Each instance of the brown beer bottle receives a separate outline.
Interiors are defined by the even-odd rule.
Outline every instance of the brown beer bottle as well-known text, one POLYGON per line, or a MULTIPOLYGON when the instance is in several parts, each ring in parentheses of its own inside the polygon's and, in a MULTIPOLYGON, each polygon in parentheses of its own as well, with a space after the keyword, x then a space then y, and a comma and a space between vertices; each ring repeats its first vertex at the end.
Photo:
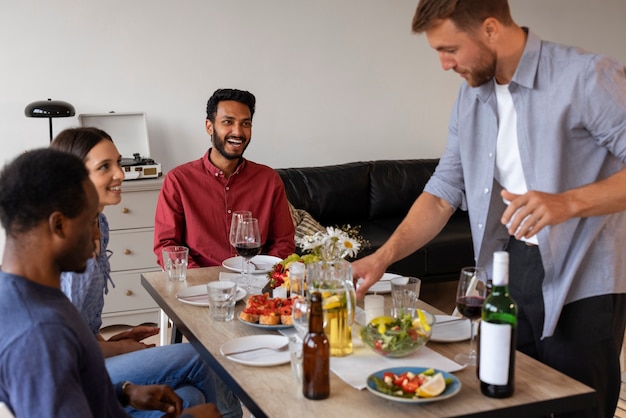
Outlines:
POLYGON ((330 353, 330 348, 328 338, 324 333, 323 324, 322 295, 318 291, 311 294, 311 308, 309 322, 309 330, 303 341, 303 394, 306 398, 314 400, 326 399, 329 395, 330 389, 329 359, 330 353))

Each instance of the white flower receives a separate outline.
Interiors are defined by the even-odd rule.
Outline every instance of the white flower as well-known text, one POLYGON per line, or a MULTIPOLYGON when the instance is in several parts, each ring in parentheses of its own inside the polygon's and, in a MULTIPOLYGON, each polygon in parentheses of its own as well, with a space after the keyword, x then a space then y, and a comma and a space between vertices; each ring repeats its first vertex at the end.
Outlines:
POLYGON ((357 254, 360 249, 361 245, 357 240, 349 237, 346 237, 343 241, 342 245, 343 245, 347 252, 347 256, 354 257, 356 257, 357 254))
POLYGON ((362 245, 361 240, 356 233, 357 228, 352 228, 348 225, 343 228, 333 227, 327 227, 325 232, 317 232, 311 236, 307 236, 297 240, 297 244, 303 251, 312 253, 327 261, 342 259, 347 256, 356 257, 362 245))

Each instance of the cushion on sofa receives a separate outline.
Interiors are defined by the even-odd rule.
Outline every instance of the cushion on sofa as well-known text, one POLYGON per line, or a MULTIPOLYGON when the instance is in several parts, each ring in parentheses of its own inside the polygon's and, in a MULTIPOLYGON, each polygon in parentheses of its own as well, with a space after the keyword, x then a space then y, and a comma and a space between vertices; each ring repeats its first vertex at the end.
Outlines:
POLYGON ((288 203, 290 212, 295 229, 295 236, 296 240, 301 239, 306 236, 311 236, 318 232, 325 232, 327 229, 318 222, 305 210, 295 208, 290 202, 288 203))

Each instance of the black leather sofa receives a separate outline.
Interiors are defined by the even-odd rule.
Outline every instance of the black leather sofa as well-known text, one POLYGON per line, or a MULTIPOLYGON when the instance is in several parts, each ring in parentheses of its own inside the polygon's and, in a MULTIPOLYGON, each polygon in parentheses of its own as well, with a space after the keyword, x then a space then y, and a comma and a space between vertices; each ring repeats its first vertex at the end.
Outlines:
MULTIPOLYGON (((315 167, 276 169, 285 184, 287 197, 296 208, 305 210, 324 226, 360 225, 362 235, 371 245, 357 256, 362 257, 373 252, 383 244, 403 219, 416 198, 421 192, 438 163, 437 159, 411 160, 381 160, 315 167)), ((387 271, 421 278, 423 283, 430 283, 457 280, 460 269, 465 266, 474 265, 474 259, 468 213, 458 210, 451 218, 440 234, 428 244, 408 257, 393 264, 387 271)))

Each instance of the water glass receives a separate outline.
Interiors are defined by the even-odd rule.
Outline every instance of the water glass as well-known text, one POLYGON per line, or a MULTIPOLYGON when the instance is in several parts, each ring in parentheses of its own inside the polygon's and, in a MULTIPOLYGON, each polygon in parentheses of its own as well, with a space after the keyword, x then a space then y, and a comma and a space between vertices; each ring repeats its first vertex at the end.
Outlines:
POLYGON ((293 298, 292 311, 292 316, 294 327, 298 333, 302 338, 307 334, 309 325, 309 320, 310 304, 308 298, 304 296, 299 295, 293 298))
POLYGON ((304 297, 305 291, 305 285, 304 281, 305 273, 305 264, 300 262, 292 262, 289 267, 290 291, 290 298, 299 295, 304 297))
POLYGON ((234 319, 234 315, 236 300, 236 292, 237 284, 231 281, 215 281, 207 284, 207 291, 209 299, 210 318, 217 321, 230 321, 234 319))
POLYGON ((186 274, 187 270, 189 249, 184 246, 167 246, 162 249, 162 257, 165 271, 168 273, 168 276, 171 281, 186 281, 186 274))
POLYGON ((303 348, 303 339, 297 334, 293 334, 289 336, 289 345, 291 364, 292 375, 298 384, 302 384, 302 370, 303 348))
POLYGON ((400 313, 410 313, 413 317, 416 314, 421 284, 421 280, 414 277, 398 277, 391 280, 391 285, 393 305, 393 314, 396 318, 402 314, 400 313))

